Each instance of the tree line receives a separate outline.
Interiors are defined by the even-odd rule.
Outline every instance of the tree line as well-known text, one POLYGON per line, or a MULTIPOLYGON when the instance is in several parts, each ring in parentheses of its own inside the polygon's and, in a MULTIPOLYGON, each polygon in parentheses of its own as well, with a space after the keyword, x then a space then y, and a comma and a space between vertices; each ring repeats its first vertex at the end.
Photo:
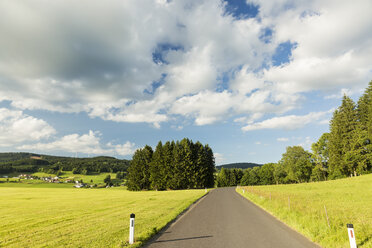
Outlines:
POLYGON ((102 156, 91 158, 77 158, 42 155, 27 153, 0 153, 0 174, 4 174, 16 172, 25 172, 29 173, 38 172, 44 172, 54 174, 56 174, 60 171, 71 171, 75 174, 92 174, 104 172, 125 172, 129 166, 129 161, 106 156, 102 156))
POLYGON ((333 116, 330 122, 330 132, 322 134, 318 141, 311 145, 312 152, 307 151, 301 146, 286 147, 286 152, 282 155, 282 159, 277 163, 270 163, 260 166, 243 170, 239 169, 226 169, 222 168, 217 177, 217 186, 221 187, 241 185, 262 185, 275 184, 298 183, 313 181, 321 181, 359 175, 372 172, 372 80, 364 93, 355 104, 350 97, 345 95, 340 106, 334 111, 333 116))
POLYGON ((195 143, 187 138, 185 138, 180 141, 168 141, 163 145, 161 141, 157 144, 155 151, 148 145, 141 149, 136 150, 132 158, 127 177, 127 186, 129 190, 147 190, 151 189, 155 190, 178 189, 190 189, 210 187, 214 187, 214 181, 215 163, 212 149, 207 145, 202 145, 199 141, 195 143))

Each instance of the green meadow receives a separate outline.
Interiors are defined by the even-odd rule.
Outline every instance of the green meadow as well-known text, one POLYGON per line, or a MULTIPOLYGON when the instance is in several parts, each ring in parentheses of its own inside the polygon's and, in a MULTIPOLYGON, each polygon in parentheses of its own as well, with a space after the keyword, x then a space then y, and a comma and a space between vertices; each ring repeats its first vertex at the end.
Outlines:
POLYGON ((336 248, 345 248, 350 247, 348 237, 346 224, 353 223, 358 247, 363 248, 372 247, 372 174, 362 176, 331 181, 312 183, 285 185, 258 186, 238 187, 237 190, 242 195, 261 207, 288 225, 306 236, 323 247, 336 248))
POLYGON ((129 225, 129 214, 136 213, 135 237, 136 243, 131 247, 137 247, 163 227, 196 200, 205 194, 205 190, 154 191, 131 192, 122 187, 103 189, 74 189, 70 184, 68 188, 60 184, 52 184, 28 185, 21 183, 0 183, 0 247, 128 247, 129 225))

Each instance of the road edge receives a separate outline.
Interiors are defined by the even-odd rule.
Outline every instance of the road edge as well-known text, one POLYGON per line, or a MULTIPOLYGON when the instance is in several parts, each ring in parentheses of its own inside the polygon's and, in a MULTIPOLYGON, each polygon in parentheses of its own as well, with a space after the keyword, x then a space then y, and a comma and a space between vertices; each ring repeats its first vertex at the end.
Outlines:
POLYGON ((174 225, 185 216, 195 207, 204 199, 205 199, 207 195, 215 189, 216 188, 214 188, 210 190, 205 194, 196 200, 192 203, 185 209, 172 220, 169 222, 161 229, 148 239, 149 240, 143 241, 143 243, 138 247, 142 248, 146 248, 147 247, 158 238, 169 228, 174 225))
POLYGON ((242 198, 248 201, 261 210, 268 214, 274 218, 278 221, 280 222, 293 231, 299 234, 307 239, 311 242, 318 246, 320 248, 322 248, 322 246, 309 238, 309 237, 290 226, 286 223, 281 220, 276 216, 272 213, 267 210, 259 205, 253 202, 240 193, 236 191, 237 187, 235 187, 235 193, 239 195, 242 198))

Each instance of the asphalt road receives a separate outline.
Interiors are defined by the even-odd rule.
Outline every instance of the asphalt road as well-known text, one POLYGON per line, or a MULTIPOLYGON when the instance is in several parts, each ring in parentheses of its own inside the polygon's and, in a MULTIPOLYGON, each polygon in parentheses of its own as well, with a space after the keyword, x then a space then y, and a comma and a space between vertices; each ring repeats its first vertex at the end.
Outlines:
POLYGON ((237 247, 258 248, 302 248, 319 247, 285 225, 258 207, 235 192, 235 188, 219 188, 212 191, 205 197, 170 226, 150 241, 145 247, 152 248, 178 248, 176 247, 189 248, 197 247, 200 248, 233 248, 237 247))

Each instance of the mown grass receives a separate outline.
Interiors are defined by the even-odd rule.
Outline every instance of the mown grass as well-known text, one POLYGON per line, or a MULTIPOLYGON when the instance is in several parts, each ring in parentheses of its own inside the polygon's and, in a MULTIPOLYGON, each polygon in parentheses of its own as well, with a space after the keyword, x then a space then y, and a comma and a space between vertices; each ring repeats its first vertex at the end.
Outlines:
MULTIPOLYGON (((115 179, 116 178, 116 174, 114 173, 100 173, 91 175, 75 174, 74 174, 70 171, 63 171, 60 177, 65 178, 69 178, 80 181, 81 179, 86 183, 90 183, 92 180, 92 183, 97 184, 103 184, 106 176, 109 175, 111 176, 111 179, 115 179)), ((51 176, 53 177, 57 175, 53 174, 50 174, 42 172, 38 172, 31 174, 40 177, 47 177, 51 176)))
MULTIPOLYGON (((172 220, 192 203, 205 194, 205 190, 159 191, 130 192, 121 188, 93 189, 55 188, 25 187, 15 187, 16 183, 2 183, 0 189, 0 247, 124 247, 128 246, 129 224, 129 216, 132 212, 136 214, 135 238, 136 242, 132 247, 137 247, 172 220)), ((54 184, 43 184, 50 186, 54 184)))
POLYGON ((346 224, 353 223, 358 247, 372 247, 372 174, 363 176, 324 182, 299 184, 282 185, 238 187, 237 192, 263 208, 293 228, 306 236, 323 247, 337 248, 350 247, 349 244, 346 224), (329 227, 327 221, 326 210, 329 220, 329 227))

